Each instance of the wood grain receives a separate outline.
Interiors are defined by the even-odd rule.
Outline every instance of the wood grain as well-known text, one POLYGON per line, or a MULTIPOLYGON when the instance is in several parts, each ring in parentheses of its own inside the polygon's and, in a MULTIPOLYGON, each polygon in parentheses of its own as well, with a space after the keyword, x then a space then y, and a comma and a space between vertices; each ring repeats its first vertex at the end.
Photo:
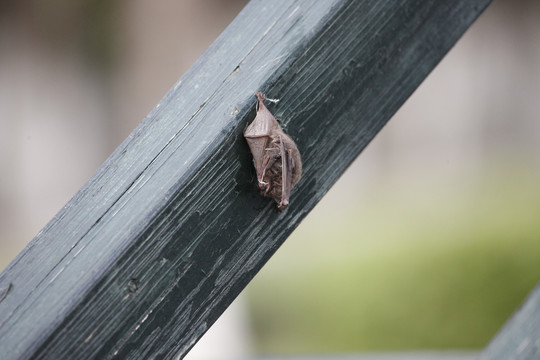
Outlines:
POLYGON ((57 359, 74 358, 97 359, 168 359, 186 353, 234 299, 281 244, 491 1, 485 0, 429 1, 359 1, 257 0, 250 3, 95 174, 7 268, 0 276, 0 345, 3 359, 57 359), (298 145, 304 164, 304 177, 292 192, 290 206, 280 214, 270 200, 259 195, 250 153, 241 133, 255 114, 255 90, 282 101, 267 106, 298 145))

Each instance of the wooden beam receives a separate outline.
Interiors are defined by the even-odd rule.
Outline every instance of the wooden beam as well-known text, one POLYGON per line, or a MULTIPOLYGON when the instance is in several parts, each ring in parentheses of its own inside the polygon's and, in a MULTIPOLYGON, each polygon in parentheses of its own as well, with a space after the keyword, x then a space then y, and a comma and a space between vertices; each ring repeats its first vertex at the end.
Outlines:
POLYGON ((74 197, 0 275, 0 345, 3 359, 124 358, 128 359, 167 358, 185 354, 220 315, 282 243, 484 9, 491 0, 419 1, 280 0, 276 1, 253 0, 74 197), (255 90, 282 101, 268 106, 297 144, 303 157, 304 177, 293 190, 290 205, 280 214, 271 199, 261 197, 257 190, 251 156, 241 132, 255 115, 255 90))
POLYGON ((527 360, 535 360, 540 359, 540 282, 531 293, 520 308, 508 321, 481 354, 479 359, 486 360, 504 359, 527 360))

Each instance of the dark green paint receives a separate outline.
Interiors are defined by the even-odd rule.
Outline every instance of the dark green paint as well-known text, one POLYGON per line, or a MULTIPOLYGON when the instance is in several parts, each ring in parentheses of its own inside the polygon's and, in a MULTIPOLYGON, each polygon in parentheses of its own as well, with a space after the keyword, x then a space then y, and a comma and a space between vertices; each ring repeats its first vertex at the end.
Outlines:
POLYGON ((187 352, 247 284, 281 244, 491 1, 485 0, 427 1, 356 1, 252 1, 100 169, 0 276, 0 289, 10 289, 0 304, 0 345, 3 359, 121 358, 132 359, 168 359, 187 352), (267 106, 297 143, 304 163, 304 177, 292 192, 290 207, 278 214, 271 199, 261 197, 257 190, 251 156, 241 132, 255 114, 255 90, 282 101, 267 106))

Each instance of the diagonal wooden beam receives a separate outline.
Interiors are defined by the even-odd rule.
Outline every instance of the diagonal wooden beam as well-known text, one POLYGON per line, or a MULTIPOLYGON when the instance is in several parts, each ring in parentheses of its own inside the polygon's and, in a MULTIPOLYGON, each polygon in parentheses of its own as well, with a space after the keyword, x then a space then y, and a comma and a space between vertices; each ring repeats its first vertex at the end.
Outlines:
POLYGON ((74 197, 0 275, 0 347, 3 359, 111 359, 169 358, 185 354, 207 330, 395 112, 491 1, 487 0, 421 1, 280 0, 276 1, 253 0, 74 197), (293 190, 288 207, 280 214, 271 200, 258 195, 250 151, 241 133, 255 114, 255 90, 282 101, 267 105, 299 147, 303 162, 303 178, 293 190))
POLYGON ((510 359, 521 360, 533 360, 540 359, 540 282, 531 293, 520 308, 507 322, 483 351, 479 358, 483 360, 510 359))

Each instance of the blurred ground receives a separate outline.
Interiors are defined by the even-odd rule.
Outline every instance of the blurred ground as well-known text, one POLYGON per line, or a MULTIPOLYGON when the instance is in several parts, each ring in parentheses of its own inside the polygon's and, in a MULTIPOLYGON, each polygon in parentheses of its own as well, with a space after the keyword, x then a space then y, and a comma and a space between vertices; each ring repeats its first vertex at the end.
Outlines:
MULTIPOLYGON (((540 4, 532 0, 500 0, 493 3, 264 268, 247 289, 247 297, 239 301, 232 320, 208 331, 235 337, 206 347, 233 356, 254 352, 294 353, 416 349, 481 349, 540 279, 540 186, 540 127, 538 103, 540 92, 540 4)), ((82 185, 241 9, 245 1, 180 1, 128 2, 92 0, 76 2, 53 1, 46 4, 36 1, 19 2, 0 2, 0 219, 0 269, 6 265, 82 185)))

